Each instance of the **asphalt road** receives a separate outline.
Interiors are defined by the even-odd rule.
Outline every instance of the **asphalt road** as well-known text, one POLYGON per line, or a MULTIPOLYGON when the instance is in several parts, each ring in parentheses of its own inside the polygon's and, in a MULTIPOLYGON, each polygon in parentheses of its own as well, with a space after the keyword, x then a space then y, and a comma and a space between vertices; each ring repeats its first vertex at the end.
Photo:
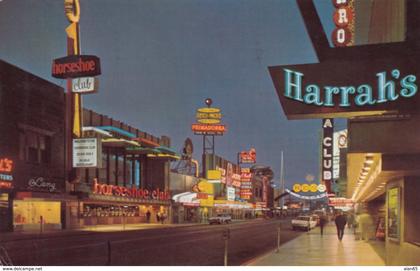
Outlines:
POLYGON ((3 242, 1 244, 7 251, 14 265, 60 265, 122 265, 150 266, 157 265, 163 266, 180 265, 224 265, 224 248, 225 242, 222 237, 224 230, 228 227, 230 231, 230 238, 228 242, 228 265, 240 265, 275 248, 277 244, 277 227, 281 224, 281 243, 287 242, 303 232, 291 231, 290 220, 268 220, 258 219, 245 222, 226 225, 201 225, 186 227, 151 229, 135 231, 115 232, 103 233, 105 232, 78 233, 54 236, 37 237, 36 239, 25 239, 3 242))

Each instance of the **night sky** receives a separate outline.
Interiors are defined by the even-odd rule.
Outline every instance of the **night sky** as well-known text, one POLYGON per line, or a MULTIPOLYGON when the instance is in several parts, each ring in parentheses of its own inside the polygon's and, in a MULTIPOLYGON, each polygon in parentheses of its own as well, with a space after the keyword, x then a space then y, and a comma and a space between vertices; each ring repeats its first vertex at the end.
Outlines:
MULTIPOLYGON (((280 152, 284 150, 286 187, 290 187, 293 182, 304 182, 306 174, 318 176, 319 160, 319 137, 321 120, 309 120, 291 121, 286 120, 270 77, 267 67, 277 65, 313 63, 317 61, 295 1, 290 0, 80 0, 81 6, 80 34, 82 54, 92 54, 101 57, 102 74, 98 93, 84 96, 84 106, 122 121, 157 136, 166 135, 171 136, 173 148, 180 151, 186 137, 193 138, 196 158, 201 161, 202 138, 192 134, 190 127, 195 120, 195 109, 204 106, 204 98, 211 97, 214 102, 213 106, 221 108, 224 122, 228 127, 228 132, 222 137, 216 137, 216 154, 236 162, 236 153, 253 147, 257 149, 257 163, 273 167, 277 181, 280 171, 280 152)), ((64 14, 64 0, 0 0, 0 58, 27 71, 62 86, 65 81, 52 78, 50 74, 52 60, 66 55, 66 35, 64 30, 69 24, 64 14)), ((333 7, 330 0, 317 0, 316 4, 328 35, 333 29, 332 17, 333 7)), ((341 129, 344 122, 339 122, 341 129)))

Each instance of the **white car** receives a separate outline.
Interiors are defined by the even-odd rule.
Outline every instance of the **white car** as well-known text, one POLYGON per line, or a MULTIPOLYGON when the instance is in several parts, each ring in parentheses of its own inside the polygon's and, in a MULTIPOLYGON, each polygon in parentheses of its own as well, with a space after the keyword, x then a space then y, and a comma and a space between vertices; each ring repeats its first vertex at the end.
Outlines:
POLYGON ((231 222, 231 216, 226 214, 217 214, 217 216, 211 217, 208 220, 210 225, 211 224, 227 224, 231 222))
POLYGON ((316 219, 312 216, 298 216, 298 217, 294 219, 291 221, 293 230, 299 229, 303 229, 308 231, 316 227, 317 223, 316 219))

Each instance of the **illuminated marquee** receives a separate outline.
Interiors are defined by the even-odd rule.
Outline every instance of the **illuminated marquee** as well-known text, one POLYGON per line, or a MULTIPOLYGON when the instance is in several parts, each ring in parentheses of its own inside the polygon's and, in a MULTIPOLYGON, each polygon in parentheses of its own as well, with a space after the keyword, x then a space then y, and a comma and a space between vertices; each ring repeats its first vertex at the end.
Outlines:
POLYGON ((100 61, 98 57, 91 55, 74 55, 55 59, 53 60, 52 69, 52 77, 63 79, 70 78, 85 77, 89 77, 96 76, 101 74, 100 61))
POLYGON ((197 135, 223 135, 226 130, 226 126, 221 124, 192 124, 192 126, 191 127, 193 132, 197 135))
POLYGON ((95 178, 92 185, 92 194, 99 194, 103 195, 127 197, 134 198, 143 199, 166 200, 170 200, 170 193, 166 191, 161 191, 158 189, 151 191, 145 189, 129 188, 113 185, 99 184, 95 178))

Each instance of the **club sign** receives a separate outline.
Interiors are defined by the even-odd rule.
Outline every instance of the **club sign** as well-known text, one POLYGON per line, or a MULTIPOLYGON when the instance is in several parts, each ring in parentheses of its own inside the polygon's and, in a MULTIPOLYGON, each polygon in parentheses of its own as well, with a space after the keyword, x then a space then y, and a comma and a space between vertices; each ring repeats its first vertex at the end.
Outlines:
POLYGON ((322 179, 326 187, 328 194, 331 190, 332 172, 333 168, 332 162, 333 163, 332 157, 333 149, 333 127, 334 119, 327 118, 322 120, 323 129, 322 150, 322 179))

